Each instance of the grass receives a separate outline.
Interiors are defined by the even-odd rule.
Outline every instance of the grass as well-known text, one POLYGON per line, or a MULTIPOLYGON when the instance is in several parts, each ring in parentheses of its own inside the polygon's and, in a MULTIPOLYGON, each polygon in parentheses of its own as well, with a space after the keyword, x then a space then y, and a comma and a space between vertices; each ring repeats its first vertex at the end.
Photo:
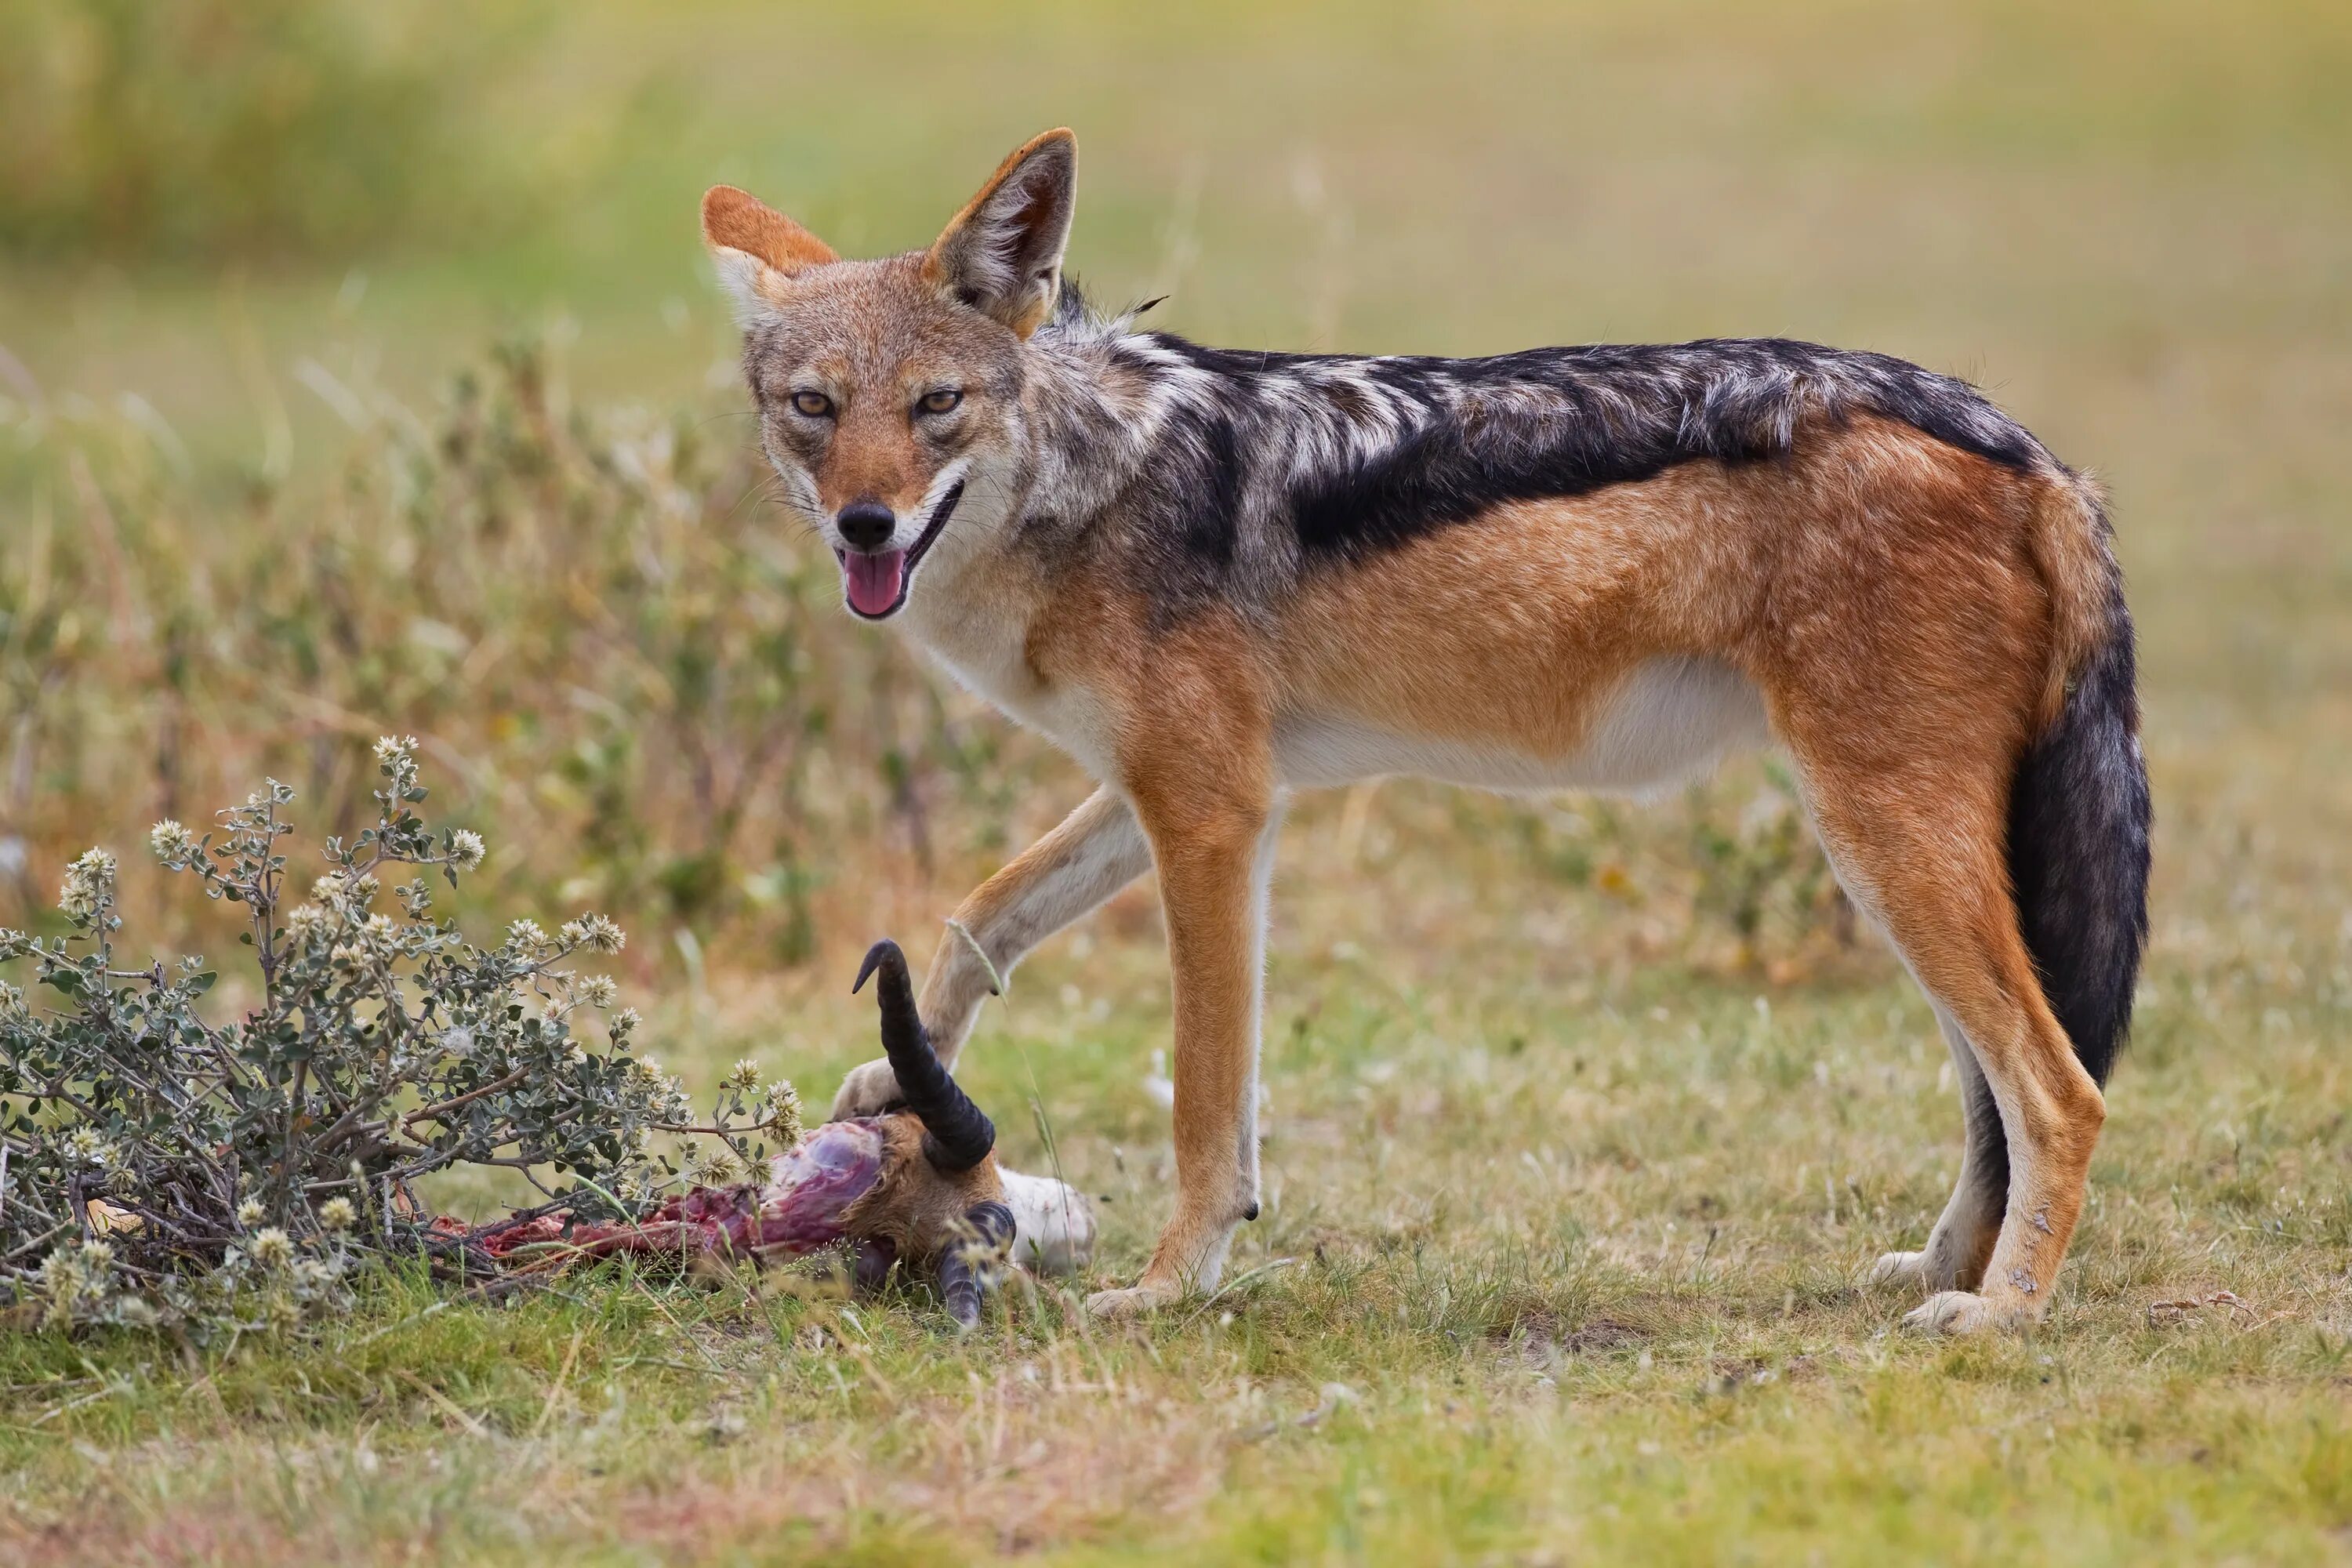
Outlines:
MULTIPOLYGON (((1776 930, 1754 967, 1700 920, 1675 846, 1694 809, 1509 805, 1409 784, 1306 805, 1287 829, 1269 984, 1267 1216, 1243 1235, 1226 1295, 1130 1330, 1088 1328, 1055 1287, 958 1342, 934 1308, 594 1273, 505 1306, 451 1303, 395 1279, 314 1340, 195 1354, 144 1339, 0 1337, 0 1555, 37 1563, 1182 1561, 2336 1561, 2352 1555, 2352 188, 2341 160, 2352 37, 2338 6, 2011 6, 1679 4, 1653 7, 997 9, 957 19, 716 4, 655 13, 592 4, 511 71, 498 125, 569 104, 629 110, 544 219, 466 245, 243 272, 0 262, 0 338, 53 408, 137 393, 189 447, 199 490, 279 452, 296 498, 350 438, 291 371, 299 355, 415 400, 499 325, 571 318, 567 376, 583 404, 725 408, 726 332, 692 252, 690 202, 711 178, 748 183, 853 250, 918 243, 1023 134, 1067 121, 1085 142, 1076 266, 1113 298, 1173 290, 1171 325, 1232 342, 1470 352, 1532 342, 1780 331, 1897 352, 1969 374, 2112 488, 2141 639, 2159 825, 2154 943, 2076 1250, 2040 1332, 1949 1345, 1894 1331, 1906 1301, 1853 1286, 1876 1252, 1919 1243, 1958 1163, 1958 1111, 1928 1013, 1885 953, 1776 930)), ((1016 1163, 1044 1164, 1034 1099, 1069 1174, 1108 1199, 1103 1270, 1131 1277, 1166 1205, 1168 1131, 1140 1081, 1169 1031, 1156 912, 1141 889, 1024 967, 965 1059, 1016 1163)), ((872 1039, 845 982, 866 939, 893 929, 917 952, 988 856, 954 804, 928 874, 875 815, 840 819, 808 962, 782 966, 751 919, 697 927, 689 962, 655 895, 625 908, 651 1042, 700 1087, 745 1053, 819 1097, 872 1039)), ((992 781, 1010 839, 1038 830, 1081 792, 1070 770, 1009 745, 992 781)), ((132 843, 152 813, 100 790, 41 801, 44 836, 132 843)), ((497 843, 558 803, 526 778, 476 801, 497 843)), ((828 628, 809 679, 847 682, 848 633, 828 628)), ((493 774, 544 743, 481 730, 493 774)), ((243 527, 227 500, 164 519, 243 527)), ((1756 776, 1737 771, 1706 809, 1737 809, 1756 776)))
MULTIPOLYGON (((1757 994, 1668 965, 1567 1009, 1525 986, 1557 950, 1496 924, 1488 962, 1452 976, 1340 961, 1292 940, 1279 954, 1268 1218, 1247 1236, 1227 1295, 1134 1330, 1089 1329, 1053 1290, 958 1342, 926 1302, 867 1304, 599 1273, 501 1311, 393 1282, 318 1342, 185 1361, 150 1342, 15 1339, 0 1347, 16 1549, 44 1561, 402 1561, 420 1545, 445 1561, 886 1562, 919 1548, 956 1562, 1015 1552, 1054 1561, 1997 1559, 2040 1546, 2094 1559, 2308 1560, 2338 1551, 2352 1508, 2341 1138, 2343 994, 2276 1020, 2170 985, 2152 995, 2095 1175, 2095 1207, 2047 1328, 2031 1337, 1944 1344, 1889 1332, 1901 1303, 1851 1284, 1875 1252, 1917 1236, 1948 1177, 1957 1113, 1926 1011, 1882 973, 1757 994), (2193 1043, 2209 1032, 2249 1043, 2233 1061, 2193 1043)), ((1131 1268, 1154 1225, 1168 1156, 1136 1067, 1158 1020, 1119 991, 1153 989, 1146 952, 1024 970, 1012 1016, 976 1045, 975 1091, 1003 1109, 1038 1067, 1066 1167, 1109 1197, 1108 1262, 1131 1268), (1055 993, 1108 973, 1111 1014, 1096 1024, 1055 993)), ((764 1041, 770 1005, 849 1042, 864 1019, 838 1000, 783 994, 706 1026, 719 1055, 764 1041)), ((1013 1131, 1009 1149, 1039 1163, 1036 1134, 1013 1131)))

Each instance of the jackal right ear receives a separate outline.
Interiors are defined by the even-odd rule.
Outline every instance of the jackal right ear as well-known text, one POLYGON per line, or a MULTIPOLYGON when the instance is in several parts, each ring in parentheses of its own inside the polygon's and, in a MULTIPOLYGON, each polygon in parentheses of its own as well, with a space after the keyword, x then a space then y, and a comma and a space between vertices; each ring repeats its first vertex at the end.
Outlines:
POLYGON ((952 219, 925 258, 924 277, 957 299, 999 321, 1025 339, 1050 316, 1058 295, 1062 261, 1074 212, 1076 153, 1074 133, 1058 128, 1036 137, 1009 156, 975 197, 952 219))
POLYGON ((834 250, 800 225, 738 188, 719 184, 707 191, 701 205, 701 235, 712 255, 721 283, 733 301, 739 322, 747 323, 762 310, 781 302, 781 281, 839 258, 834 250))

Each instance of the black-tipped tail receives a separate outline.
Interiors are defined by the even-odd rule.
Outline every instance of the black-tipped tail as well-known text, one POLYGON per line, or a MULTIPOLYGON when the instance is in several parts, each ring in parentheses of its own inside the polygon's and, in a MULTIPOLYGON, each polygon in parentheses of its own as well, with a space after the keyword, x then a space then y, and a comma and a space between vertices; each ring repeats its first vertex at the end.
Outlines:
POLYGON ((2139 738, 2132 624, 2118 583, 2111 587, 2105 639, 2075 673, 2055 723, 2026 750, 2018 768, 2011 803, 2009 856, 2024 941, 2040 972, 2047 1000, 2085 1068, 2103 1085, 2127 1034, 2147 925, 2147 892, 2150 862, 2151 801, 2139 738))

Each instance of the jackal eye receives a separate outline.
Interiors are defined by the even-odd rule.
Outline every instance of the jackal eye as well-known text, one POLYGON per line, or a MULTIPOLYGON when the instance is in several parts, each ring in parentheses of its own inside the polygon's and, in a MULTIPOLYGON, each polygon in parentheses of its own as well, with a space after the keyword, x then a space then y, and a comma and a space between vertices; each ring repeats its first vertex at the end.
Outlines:
POLYGON ((943 415, 955 409, 961 402, 964 394, 959 389, 940 389, 927 394, 919 401, 918 406, 920 412, 932 415, 943 415))
POLYGON ((834 405, 831 399, 823 394, 811 391, 802 391, 793 394, 791 400, 793 407, 803 416, 813 418, 820 418, 831 416, 834 411, 834 405))

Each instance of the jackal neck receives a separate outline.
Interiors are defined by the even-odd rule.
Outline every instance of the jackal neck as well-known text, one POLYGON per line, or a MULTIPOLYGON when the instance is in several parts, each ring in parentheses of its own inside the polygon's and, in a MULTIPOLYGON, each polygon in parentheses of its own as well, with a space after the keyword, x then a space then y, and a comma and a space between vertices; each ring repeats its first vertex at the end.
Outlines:
POLYGON ((1075 321, 1066 317, 1040 331, 1032 341, 1024 395, 1024 418, 1029 484, 1019 522, 1024 531, 1080 529, 1112 506, 1140 475, 1160 417, 1153 378, 1131 352, 1118 322, 1097 322, 1082 315, 1075 321))

